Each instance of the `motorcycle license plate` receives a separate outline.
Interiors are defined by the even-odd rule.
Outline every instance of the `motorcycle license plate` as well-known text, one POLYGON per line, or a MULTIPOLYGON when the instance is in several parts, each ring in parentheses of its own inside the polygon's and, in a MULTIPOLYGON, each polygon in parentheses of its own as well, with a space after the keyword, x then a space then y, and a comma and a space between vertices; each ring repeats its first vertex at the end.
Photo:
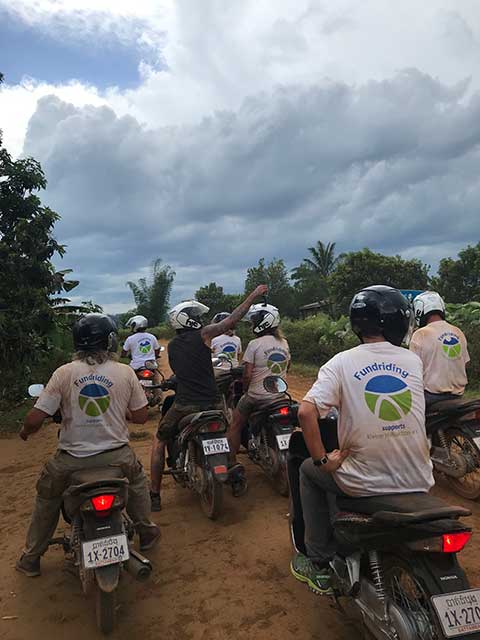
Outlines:
POLYGON ((480 589, 473 589, 471 590, 457 592, 446 595, 433 596, 431 600, 436 612, 444 633, 447 638, 451 638, 480 631, 480 589))
POLYGON ((153 381, 151 380, 142 380, 141 379, 140 384, 145 387, 149 387, 153 385, 153 381))
POLYGON ((88 541, 82 543, 83 564, 86 569, 92 569, 120 562, 126 561, 129 557, 129 552, 127 538, 125 534, 120 534, 111 536, 106 538, 88 541))
POLYGON ((227 453, 230 451, 228 442, 227 438, 216 438, 214 439, 208 439, 202 440, 203 451, 205 455, 210 455, 220 453, 227 453))
POLYGON ((291 436, 291 433, 285 433, 287 434, 276 435, 278 446, 280 450, 284 450, 288 449, 291 436))

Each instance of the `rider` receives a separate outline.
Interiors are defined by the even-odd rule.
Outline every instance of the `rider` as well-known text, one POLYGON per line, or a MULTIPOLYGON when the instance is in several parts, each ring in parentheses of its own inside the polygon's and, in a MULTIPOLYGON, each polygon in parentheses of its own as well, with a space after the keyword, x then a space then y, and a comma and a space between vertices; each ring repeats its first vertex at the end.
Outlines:
POLYGON ((436 401, 453 398, 457 398, 463 395, 467 381, 466 366, 470 359, 468 352, 466 339, 462 331, 445 320, 445 304, 439 293, 432 291, 426 291, 415 298, 413 302, 416 322, 419 328, 413 335, 409 347, 419 356, 423 363, 424 373, 425 396, 427 406, 436 401))
MULTIPOLYGON (((278 309, 272 305, 260 303, 252 306, 247 315, 247 319, 252 323, 253 332, 257 338, 250 341, 244 354, 242 362, 244 364, 243 383, 244 394, 239 401, 233 413, 232 421, 229 431, 229 440, 231 449, 234 454, 238 453, 241 441, 241 434, 250 414, 270 404, 283 395, 269 392, 264 389, 263 382, 266 377, 274 375, 284 378, 290 365, 290 352, 288 342, 283 336, 279 328, 280 316, 278 309)), ((243 488, 246 489, 246 481, 243 488)))
MULTIPOLYGON (((215 356, 222 354, 228 358, 232 367, 238 367, 242 346, 240 338, 235 334, 235 330, 233 328, 228 330, 223 334, 212 339, 211 344, 212 354, 215 356)), ((224 312, 220 312, 213 317, 212 322, 214 324, 218 323, 226 319, 230 316, 230 313, 224 312)), ((228 366, 225 367, 221 364, 215 368, 230 368, 228 363, 224 363, 228 366)))
POLYGON ((116 326, 108 316, 101 314, 87 314, 73 326, 73 340, 76 353, 72 362, 62 366, 55 371, 35 404, 26 417, 20 436, 24 440, 39 430, 45 420, 60 409, 63 419, 57 451, 54 457, 46 463, 36 486, 37 494, 31 522, 22 556, 17 562, 16 568, 29 577, 40 576, 40 558, 46 550, 57 525, 64 491, 68 488, 71 473, 85 469, 119 465, 129 481, 129 497, 127 511, 140 535, 140 550, 149 550, 160 538, 160 529, 150 521, 147 480, 141 464, 128 443, 129 437, 126 416, 127 408, 134 423, 143 424, 147 419, 146 401, 144 392, 131 368, 116 361, 116 326))
POLYGON ((182 302, 169 311, 169 322, 176 331, 176 335, 168 345, 169 364, 177 379, 177 389, 174 403, 161 419, 156 437, 153 441, 151 460, 151 502, 152 512, 161 510, 160 490, 165 458, 165 446, 168 441, 175 437, 178 423, 183 417, 195 412, 211 409, 218 405, 217 390, 211 356, 211 340, 233 328, 245 315, 256 298, 265 294, 267 290, 266 285, 260 285, 226 318, 220 322, 203 327, 201 316, 208 312, 208 307, 194 300, 182 302))
MULTIPOLYGON (((145 366, 145 363, 149 361, 156 361, 160 356, 160 346, 156 337, 152 334, 146 331, 148 324, 147 318, 141 315, 137 315, 130 318, 125 324, 131 328, 131 333, 126 339, 122 348, 121 357, 125 358, 129 353, 131 358, 130 365, 135 371, 145 366)), ((157 367, 152 371, 153 375, 152 382, 156 385, 162 381, 157 367)), ((157 400, 160 396, 160 391, 155 389, 154 393, 157 400)))
POLYGON ((408 302, 399 291, 390 287, 379 285, 365 288, 355 295, 350 306, 351 327, 361 341, 361 345, 338 354, 321 367, 316 381, 301 403, 298 418, 311 457, 304 461, 300 469, 300 489, 305 527, 305 540, 308 557, 298 553, 292 561, 291 569, 294 576, 320 594, 331 594, 329 562, 335 551, 331 519, 335 512, 335 496, 345 495, 359 497, 399 493, 428 492, 434 482, 425 427, 422 364, 418 356, 400 346, 409 330, 412 315, 408 302), (318 417, 324 417, 333 406, 339 410, 338 429, 339 449, 326 453, 318 424, 318 417))

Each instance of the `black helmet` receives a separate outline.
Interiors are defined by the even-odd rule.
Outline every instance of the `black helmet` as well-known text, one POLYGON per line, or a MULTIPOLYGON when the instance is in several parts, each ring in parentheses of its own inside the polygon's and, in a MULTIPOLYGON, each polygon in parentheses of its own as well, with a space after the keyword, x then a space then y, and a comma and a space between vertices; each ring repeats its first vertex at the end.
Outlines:
POLYGON ((84 316, 77 321, 73 327, 73 336, 74 346, 77 351, 116 351, 117 347, 117 342, 116 338, 117 328, 115 323, 108 315, 96 313, 91 313, 84 316))
POLYGON ((215 314, 213 318, 212 319, 212 323, 219 323, 228 318, 231 314, 227 312, 220 312, 216 314, 215 314))
POLYGON ((363 337, 368 337, 382 334, 386 340, 399 347, 412 326, 413 314, 410 305, 405 297, 396 289, 383 285, 374 285, 361 290, 353 297, 350 307, 350 320, 353 332, 363 341, 363 337))

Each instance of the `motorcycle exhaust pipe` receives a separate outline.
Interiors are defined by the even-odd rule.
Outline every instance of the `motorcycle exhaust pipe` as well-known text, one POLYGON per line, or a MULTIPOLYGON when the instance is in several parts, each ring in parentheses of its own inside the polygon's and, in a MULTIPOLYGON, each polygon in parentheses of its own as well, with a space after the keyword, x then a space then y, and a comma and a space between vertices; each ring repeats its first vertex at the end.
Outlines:
POLYGON ((132 577, 141 582, 144 582, 148 580, 152 571, 152 566, 149 560, 136 551, 131 549, 130 552, 130 557, 124 566, 127 571, 132 577))

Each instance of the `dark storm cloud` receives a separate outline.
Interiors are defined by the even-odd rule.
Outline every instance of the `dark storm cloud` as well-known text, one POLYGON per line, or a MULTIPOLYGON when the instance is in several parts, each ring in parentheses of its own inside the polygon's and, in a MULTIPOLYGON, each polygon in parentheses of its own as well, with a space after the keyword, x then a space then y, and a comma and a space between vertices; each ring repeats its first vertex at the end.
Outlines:
POLYGON ((291 85, 246 99, 238 112, 219 112, 194 126, 147 130, 131 117, 118 118, 110 108, 75 108, 50 95, 40 100, 28 130, 24 151, 41 160, 49 181, 47 201, 63 215, 56 234, 69 245, 66 261, 78 271, 85 297, 108 298, 109 302, 125 302, 126 290, 123 284, 159 255, 178 271, 178 296, 189 295, 200 285, 214 279, 230 290, 241 287, 245 269, 261 257, 282 257, 293 267, 317 239, 336 241, 342 250, 368 246, 379 251, 412 253, 418 246, 418 257, 436 262, 443 246, 450 251, 479 238, 478 207, 480 191, 478 172, 480 129, 480 96, 466 96, 467 82, 451 88, 415 70, 407 70, 390 79, 354 87, 332 82, 308 88, 291 85))

